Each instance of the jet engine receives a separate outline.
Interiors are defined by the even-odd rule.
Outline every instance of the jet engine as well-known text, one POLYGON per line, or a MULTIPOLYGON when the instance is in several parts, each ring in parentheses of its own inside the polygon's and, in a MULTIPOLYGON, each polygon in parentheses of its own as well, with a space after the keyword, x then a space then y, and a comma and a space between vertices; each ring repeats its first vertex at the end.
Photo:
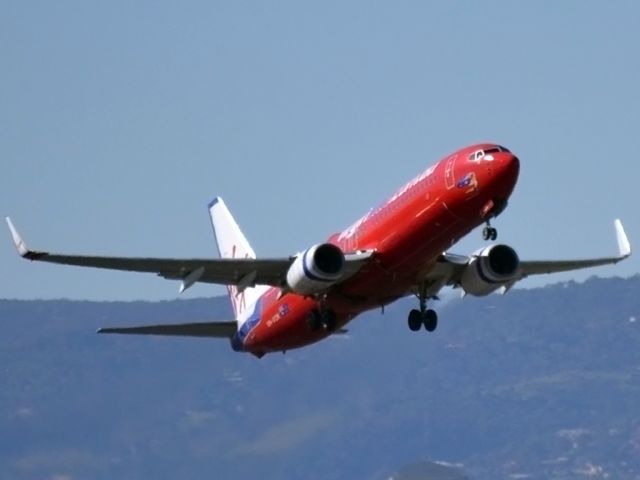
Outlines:
POLYGON ((288 271, 286 277, 287 285, 291 291, 303 295, 311 295, 323 292, 329 287, 341 279, 344 272, 345 262, 345 258, 343 253, 340 248, 332 244, 326 243, 314 245, 297 256, 288 271))
POLYGON ((485 296, 493 292, 502 286, 517 278, 520 263, 519 258, 514 249, 506 245, 491 245, 481 250, 473 256, 463 273, 460 283, 465 293, 477 296, 485 296))

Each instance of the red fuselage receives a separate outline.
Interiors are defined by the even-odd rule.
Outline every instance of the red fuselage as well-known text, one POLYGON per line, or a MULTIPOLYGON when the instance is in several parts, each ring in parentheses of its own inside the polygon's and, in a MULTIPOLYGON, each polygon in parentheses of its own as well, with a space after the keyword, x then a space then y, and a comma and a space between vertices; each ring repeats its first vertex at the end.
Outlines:
MULTIPOLYGON (((434 264, 439 256, 472 230, 504 209, 516 183, 519 171, 519 159, 505 148, 494 144, 478 144, 454 152, 409 182, 387 201, 364 216, 344 231, 329 237, 328 242, 338 246, 346 253, 364 250, 374 250, 374 260, 353 277, 331 289, 324 301, 337 315, 339 329, 363 311, 385 305, 411 293, 434 264)), ((310 311, 318 307, 318 299, 289 293, 279 298, 280 289, 272 288, 263 295, 259 303, 259 320, 246 335, 242 349, 260 356, 268 352, 284 351, 314 343, 328 336, 328 331, 311 329, 307 320, 310 311)))

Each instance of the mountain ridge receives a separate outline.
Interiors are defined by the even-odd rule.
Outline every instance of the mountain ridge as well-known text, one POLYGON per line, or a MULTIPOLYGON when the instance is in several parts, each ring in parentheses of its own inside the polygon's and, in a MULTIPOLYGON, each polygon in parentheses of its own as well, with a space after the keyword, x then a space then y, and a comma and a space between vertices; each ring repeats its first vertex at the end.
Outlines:
POLYGON ((227 342, 195 339, 95 335, 97 327, 143 323, 229 319, 231 314, 226 297, 153 302, 101 302, 62 300, 0 300, 0 386, 0 478, 173 478, 177 476, 231 478, 389 478, 403 466, 427 459, 462 465, 469 479, 508 478, 640 478, 640 420, 637 415, 640 385, 640 275, 629 278, 598 278, 512 292, 503 296, 448 301, 437 307, 442 321, 435 334, 408 331, 405 318, 411 298, 361 316, 349 325, 350 332, 304 349, 268 355, 261 360, 231 351, 227 342))

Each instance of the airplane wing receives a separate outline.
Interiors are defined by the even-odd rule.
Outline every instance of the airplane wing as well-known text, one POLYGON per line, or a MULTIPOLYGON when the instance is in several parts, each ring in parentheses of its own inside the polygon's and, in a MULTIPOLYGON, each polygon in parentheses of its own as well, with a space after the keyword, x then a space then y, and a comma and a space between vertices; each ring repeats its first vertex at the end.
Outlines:
MULTIPOLYGON (((91 256, 61 254, 30 250, 18 232, 10 218, 5 217, 16 248, 22 257, 30 260, 69 265, 128 271, 154 273, 164 278, 182 280, 180 292, 184 291, 196 282, 200 282, 227 285, 235 285, 245 288, 255 285, 266 285, 278 287, 285 285, 287 272, 295 257, 267 259, 237 258, 210 259, 198 258, 185 259, 163 258, 91 256)), ((364 264, 371 257, 372 251, 345 254, 345 279, 357 273, 364 264)))
POLYGON ((625 259, 631 255, 631 246, 621 221, 617 218, 614 223, 618 248, 618 255, 616 256, 589 259, 571 260, 558 260, 524 261, 521 262, 519 280, 528 276, 538 274, 545 274, 569 271, 617 263, 625 259))
MULTIPOLYGON (((612 256, 588 259, 562 260, 547 260, 521 261, 516 276, 502 286, 502 293, 506 292, 517 282, 531 275, 544 274, 563 272, 617 263, 631 256, 631 246, 620 219, 616 219, 614 223, 618 248, 618 256, 612 256)), ((473 256, 458 255, 445 252, 437 260, 435 264, 427 274, 424 279, 428 296, 435 296, 440 289, 446 285, 457 287, 464 272, 472 260, 473 256)))
POLYGON ((237 322, 233 321, 227 322, 207 322, 180 324, 173 324, 151 325, 131 327, 100 328, 96 333, 105 334, 123 334, 146 335, 177 336, 199 337, 230 338, 237 332, 237 322))

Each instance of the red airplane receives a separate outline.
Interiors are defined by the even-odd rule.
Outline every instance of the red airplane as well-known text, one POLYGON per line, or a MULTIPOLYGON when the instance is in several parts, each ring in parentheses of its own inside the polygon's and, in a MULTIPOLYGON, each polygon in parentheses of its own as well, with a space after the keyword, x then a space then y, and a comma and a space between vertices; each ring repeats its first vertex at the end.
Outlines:
POLYGON ((426 305, 445 285, 461 289, 464 295, 484 296, 496 291, 504 294, 518 281, 530 275, 565 271, 616 263, 632 254, 630 245, 620 220, 615 221, 619 256, 583 260, 521 261, 513 247, 501 244, 488 245, 469 256, 451 254, 446 251, 477 226, 484 224, 483 239, 495 241, 498 233, 489 222, 504 210, 518 178, 520 160, 506 148, 496 144, 477 144, 454 152, 406 184, 388 200, 362 217, 346 229, 296 255, 284 258, 258 259, 221 198, 213 198, 208 207, 221 259, 185 259, 129 258, 65 255, 29 250, 9 218, 7 222, 19 254, 25 259, 80 266, 155 273, 165 278, 181 280, 180 292, 199 282, 227 285, 235 317, 234 321, 99 329, 98 333, 143 334, 229 338, 233 349, 261 357, 269 352, 284 351, 311 344, 333 334, 343 333, 345 325, 363 311, 384 306, 402 297, 415 295, 419 307, 408 314, 408 325, 411 330, 435 331, 438 321, 437 313, 426 305))

